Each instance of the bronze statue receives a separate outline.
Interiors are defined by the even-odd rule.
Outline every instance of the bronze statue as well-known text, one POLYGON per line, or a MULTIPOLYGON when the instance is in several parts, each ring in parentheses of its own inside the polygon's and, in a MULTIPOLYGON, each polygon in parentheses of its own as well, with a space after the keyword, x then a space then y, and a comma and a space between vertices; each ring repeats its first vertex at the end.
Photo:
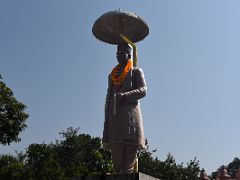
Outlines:
POLYGON ((108 87, 105 106, 105 118, 103 136, 102 141, 104 146, 111 150, 114 173, 133 173, 137 163, 137 150, 144 148, 144 142, 143 123, 139 100, 145 96, 147 88, 142 69, 138 67, 136 67, 137 59, 136 47, 134 42, 141 40, 147 35, 149 31, 147 25, 135 14, 119 10, 109 12, 100 17, 95 23, 93 27, 93 34, 102 41, 117 45, 117 51, 116 56, 119 64, 113 69, 108 77, 108 87), (132 58, 132 47, 133 49, 133 61, 132 58))
POLYGON ((117 46, 117 59, 119 63, 112 71, 108 79, 108 87, 106 99, 105 110, 105 117, 103 137, 102 142, 108 146, 111 150, 113 163, 114 171, 118 173, 128 173, 133 172, 135 163, 137 150, 144 148, 144 144, 143 125, 140 104, 138 100, 146 95, 146 91, 147 89, 142 69, 136 67, 132 68, 131 50, 129 45, 124 43, 117 46))

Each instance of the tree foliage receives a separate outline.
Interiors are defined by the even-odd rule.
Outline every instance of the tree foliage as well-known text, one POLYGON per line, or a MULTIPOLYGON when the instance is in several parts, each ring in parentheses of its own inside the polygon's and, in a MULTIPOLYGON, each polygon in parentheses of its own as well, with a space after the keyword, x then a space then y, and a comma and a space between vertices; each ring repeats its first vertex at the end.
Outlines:
POLYGON ((53 180, 70 179, 71 177, 83 175, 96 175, 105 174, 108 172, 112 172, 112 166, 110 154, 107 150, 103 149, 101 145, 101 139, 92 137, 86 134, 79 134, 79 129, 69 128, 67 130, 60 133, 61 139, 56 141, 55 143, 45 144, 47 143, 38 144, 34 143, 29 145, 25 153, 18 153, 16 157, 9 155, 0 155, 0 179, 26 179, 39 180, 46 179, 53 180))
POLYGON ((66 132, 61 132, 62 140, 58 141, 55 146, 55 149, 58 155, 60 162, 61 166, 64 170, 65 175, 68 176, 86 175, 91 174, 104 174, 112 171, 112 165, 111 161, 110 152, 102 148, 101 143, 101 139, 97 137, 97 138, 92 137, 86 134, 78 134, 79 129, 75 129, 69 127, 66 132))
POLYGON ((58 157, 56 152, 55 152, 53 147, 50 143, 50 145, 46 144, 42 143, 44 144, 31 144, 27 149, 25 156, 25 162, 24 164, 26 171, 25 177, 28 179, 56 179, 61 179, 62 176, 63 178, 63 171, 58 161, 58 157))
POLYGON ((18 142, 22 139, 19 138, 19 133, 25 129, 23 128, 27 128, 25 122, 29 115, 25 112, 26 106, 20 102, 16 100, 16 99, 13 95, 13 94, 12 90, 8 87, 6 85, 2 80, 1 75, 0 76, 0 143, 4 145, 9 144, 12 142, 18 142))
POLYGON ((23 179, 25 173, 24 170, 24 165, 18 158, 11 155, 0 155, 0 179, 23 179))
POLYGON ((213 172, 212 171, 211 179, 216 179, 216 178, 219 174, 221 170, 226 169, 228 173, 231 177, 231 178, 235 179, 236 178, 236 174, 237 172, 240 168, 240 159, 237 157, 236 157, 227 165, 222 165, 219 167, 217 171, 213 172))
POLYGON ((236 173, 240 168, 240 159, 236 157, 235 157, 232 162, 229 163, 227 167, 227 168, 229 175, 231 175, 232 178, 235 178, 236 173))
POLYGON ((186 167, 184 167, 183 163, 179 164, 177 164, 173 156, 169 153, 165 161, 160 161, 157 157, 155 158, 154 159, 152 154, 157 150, 155 150, 151 152, 147 146, 147 149, 140 151, 138 155, 139 159, 139 171, 153 176, 161 179, 168 180, 173 180, 171 179, 178 180, 193 180, 198 179, 199 171, 200 173, 199 161, 195 158, 189 162, 188 162, 186 167))
MULTIPOLYGON (((102 147, 100 137, 92 137, 87 134, 80 134, 78 129, 70 128, 59 133, 61 138, 53 143, 48 144, 44 143, 40 144, 30 144, 24 153, 18 153, 16 157, 9 155, 0 155, 0 179, 33 179, 31 180, 50 179, 52 180, 57 179, 70 179, 75 176, 86 175, 101 175, 112 172, 112 164, 110 152, 102 147)), ((169 153, 165 161, 161 161, 157 158, 152 156, 155 151, 150 151, 148 147, 147 149, 143 150, 138 153, 139 163, 139 171, 165 180, 193 180, 197 179, 199 171, 199 162, 195 159, 191 161, 185 166, 182 164, 177 164, 173 156, 169 153)))

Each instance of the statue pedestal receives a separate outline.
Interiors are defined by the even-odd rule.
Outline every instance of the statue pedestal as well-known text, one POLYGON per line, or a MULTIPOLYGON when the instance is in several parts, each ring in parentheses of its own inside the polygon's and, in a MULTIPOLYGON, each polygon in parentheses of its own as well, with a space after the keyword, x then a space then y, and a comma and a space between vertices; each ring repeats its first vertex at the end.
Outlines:
POLYGON ((107 175, 91 176, 84 176, 74 177, 70 179, 72 180, 160 180, 158 179, 153 177, 142 173, 133 173, 131 174, 127 174, 111 175, 107 175))

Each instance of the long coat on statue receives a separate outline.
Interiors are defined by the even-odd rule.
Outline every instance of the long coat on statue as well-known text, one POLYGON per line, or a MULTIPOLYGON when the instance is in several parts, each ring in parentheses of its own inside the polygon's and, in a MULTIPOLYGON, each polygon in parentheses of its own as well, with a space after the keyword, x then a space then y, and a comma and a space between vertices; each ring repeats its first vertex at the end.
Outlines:
POLYGON ((140 149, 144 148, 145 143, 144 142, 143 125, 143 121, 141 112, 139 99, 143 98, 146 94, 147 89, 142 69, 138 68, 139 67, 135 67, 129 71, 124 80, 120 88, 116 88, 111 79, 111 75, 109 76, 108 81, 108 88, 106 97, 105 110, 105 118, 103 136, 102 142, 108 145, 114 143, 121 143, 135 145, 140 149), (118 102, 114 95, 118 93, 123 93, 125 97, 118 102))

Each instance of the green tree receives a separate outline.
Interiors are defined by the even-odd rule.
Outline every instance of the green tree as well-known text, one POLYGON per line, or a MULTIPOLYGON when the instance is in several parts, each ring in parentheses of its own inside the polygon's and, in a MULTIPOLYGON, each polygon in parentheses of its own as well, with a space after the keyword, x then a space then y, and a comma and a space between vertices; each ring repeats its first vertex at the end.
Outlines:
POLYGON ((194 160, 190 160, 190 162, 188 162, 186 167, 183 167, 183 179, 193 180, 197 180, 198 178, 198 176, 200 172, 199 162, 195 156, 194 160))
POLYGON ((227 168, 229 175, 231 175, 232 178, 235 178, 236 173, 240 168, 240 159, 236 157, 235 157, 232 162, 229 163, 227 167, 227 168))
POLYGON ((101 147, 101 139, 97 137, 97 138, 92 137, 86 134, 78 134, 79 129, 80 128, 76 129, 69 127, 66 132, 61 132, 62 140, 56 142, 55 147, 59 157, 61 166, 64 170, 67 177, 82 175, 97 174, 104 174, 112 171, 112 165, 110 156, 109 152, 101 147))
POLYGON ((16 99, 13 95, 13 94, 12 90, 8 87, 6 85, 2 80, 1 75, 0 76, 0 143, 4 145, 9 144, 14 141, 14 142, 18 142, 22 139, 19 138, 19 133, 24 130, 27 126, 26 126, 25 122, 28 117, 28 115, 25 111, 26 106, 20 102, 16 100, 16 99))
POLYGON ((0 179, 23 179, 25 170, 23 162, 22 162, 17 158, 11 155, 0 155, 0 179))
POLYGON ((54 149, 52 144, 46 144, 42 143, 44 144, 31 144, 27 149, 25 156, 25 164, 26 172, 25 177, 28 179, 52 179, 50 180, 59 179, 63 179, 64 175, 63 171, 60 166, 59 161, 59 157, 58 157, 56 152, 54 149))
POLYGON ((217 170, 217 171, 211 173, 211 179, 216 179, 217 176, 222 169, 225 168, 227 169, 228 173, 231 177, 232 178, 234 179, 236 177, 236 173, 240 168, 240 159, 237 157, 235 157, 227 166, 225 165, 221 165, 217 170))
POLYGON ((199 161, 195 159, 188 162, 186 167, 183 166, 183 163, 179 164, 177 164, 173 156, 169 153, 165 161, 160 161, 157 157, 153 159, 153 153, 157 150, 151 151, 150 151, 148 146, 147 145, 147 149, 140 151, 138 155, 139 161, 139 171, 164 180, 173 180, 171 179, 178 180, 193 180, 198 179, 198 175, 200 171, 199 162, 199 161))
MULTIPOLYGON (((112 165, 110 153, 101 147, 101 139, 98 137, 92 137, 87 134, 79 134, 79 128, 75 129, 71 127, 60 133, 61 139, 49 144, 41 143, 43 144, 32 144, 26 149, 26 153, 18 153, 16 157, 5 155, 0 156, 0 179, 28 179, 32 180, 39 179, 43 180, 52 179, 70 179, 75 176, 92 175, 100 175, 112 172, 112 165)), ((199 162, 196 159, 189 161, 185 167, 183 163, 177 164, 173 156, 169 153, 165 161, 161 161, 152 154, 157 150, 150 151, 148 147, 138 153, 139 163, 139 171, 164 180, 194 180, 198 178, 199 168, 199 162)))
MULTIPOLYGON (((96 175, 105 174, 108 172, 112 172, 112 164, 109 151, 106 150, 101 147, 101 139, 92 137, 86 134, 79 134, 79 129, 69 128, 67 130, 60 133, 61 139, 56 141, 55 143, 45 144, 46 143, 38 144, 32 144, 26 149, 26 153, 19 153, 16 158, 23 163, 24 168, 22 174, 23 179, 46 179, 69 179, 74 176, 91 175, 96 175)), ((9 173, 5 173, 6 177, 11 177, 12 175, 10 170, 9 173)), ((11 165, 12 161, 8 163, 11 165)))

